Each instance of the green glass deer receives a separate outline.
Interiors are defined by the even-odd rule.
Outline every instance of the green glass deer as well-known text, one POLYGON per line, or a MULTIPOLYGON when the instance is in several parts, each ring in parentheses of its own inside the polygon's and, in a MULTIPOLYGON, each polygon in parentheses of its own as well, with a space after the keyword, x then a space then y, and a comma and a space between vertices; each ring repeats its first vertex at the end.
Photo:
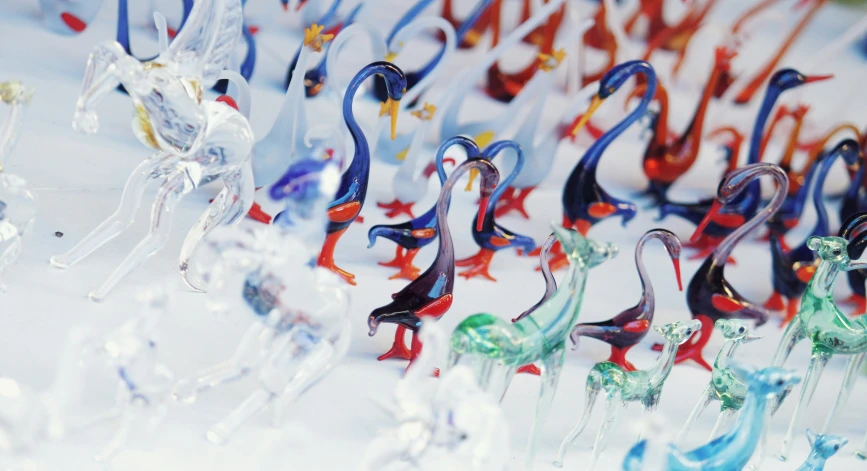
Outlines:
POLYGON ((485 312, 468 317, 458 325, 451 336, 449 366, 457 364, 464 356, 473 358, 478 382, 482 388, 501 398, 505 393, 512 378, 519 367, 536 362, 541 365, 541 386, 535 419, 531 430, 525 465, 527 469, 532 469, 542 427, 547 417, 558 382, 564 358, 566 339, 579 314, 588 270, 616 256, 617 248, 612 244, 601 244, 586 238, 577 232, 552 223, 553 230, 568 258, 569 269, 557 290, 552 296, 529 315, 513 323, 485 312))

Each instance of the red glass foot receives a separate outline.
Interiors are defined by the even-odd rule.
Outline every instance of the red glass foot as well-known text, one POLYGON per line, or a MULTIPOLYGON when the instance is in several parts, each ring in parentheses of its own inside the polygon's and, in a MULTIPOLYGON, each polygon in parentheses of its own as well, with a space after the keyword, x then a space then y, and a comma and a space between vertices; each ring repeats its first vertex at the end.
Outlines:
POLYGON ((767 309, 775 311, 781 311, 785 308, 785 304, 781 294, 778 292, 774 291, 770 297, 763 305, 767 309))
POLYGON ((462 276, 469 280, 475 277, 482 277, 492 281, 498 281, 489 274, 489 266, 495 252, 491 250, 482 248, 476 255, 468 258, 456 261, 454 265, 464 267, 470 267, 457 275, 462 276))
POLYGON ((622 349, 612 346, 611 349, 611 353, 609 357, 606 361, 611 362, 616 364, 626 371, 636 371, 635 366, 629 362, 626 358, 626 353, 632 346, 627 347, 622 349))
POLYGON ((406 347, 404 337, 405 337, 406 327, 399 325, 396 330, 394 341, 392 347, 385 353, 377 358, 379 362, 391 358, 396 358, 405 360, 409 360, 411 357, 411 351, 406 347))
POLYGON ((841 302, 845 304, 850 304, 854 306, 854 307, 850 315, 853 316, 861 315, 867 312, 867 298, 864 297, 857 294, 853 294, 841 302))
POLYGON ((355 275, 348 272, 336 266, 333 257, 333 253, 337 243, 341 236, 346 232, 347 228, 345 228, 333 233, 328 234, 324 243, 317 262, 318 266, 328 269, 335 273, 342 278, 348 283, 352 285, 356 285, 356 282, 354 281, 355 275))
POLYGON ((501 198, 498 203, 495 213, 496 218, 502 217, 513 211, 515 211, 526 219, 531 219, 525 208, 524 203, 527 196, 532 192, 535 187, 529 187, 518 190, 513 188, 508 189, 504 195, 508 194, 509 198, 501 198))
POLYGON ((394 218, 402 214, 405 214, 411 218, 415 217, 412 212, 413 202, 408 203, 404 203, 397 199, 389 203, 384 203, 378 202, 377 206, 384 209, 387 209, 385 216, 389 218, 394 218))
POLYGON ((399 272, 389 277, 390 280, 399 279, 405 279, 411 281, 416 279, 420 274, 420 269, 412 264, 413 261, 419 250, 418 248, 407 250, 403 256, 399 265, 399 272))
POLYGON ((272 220, 271 216, 264 212, 258 204, 259 203, 253 203, 253 205, 246 216, 258 222, 266 224, 270 224, 272 220))
POLYGON ((397 244, 395 257, 393 260, 386 262, 378 262, 379 265, 387 267, 401 267, 403 263, 404 257, 404 250, 402 246, 398 245, 397 244))
POLYGON ((523 366, 519 367, 516 372, 518 374, 522 374, 522 373, 534 375, 541 376, 541 370, 535 365, 531 363, 523 366))

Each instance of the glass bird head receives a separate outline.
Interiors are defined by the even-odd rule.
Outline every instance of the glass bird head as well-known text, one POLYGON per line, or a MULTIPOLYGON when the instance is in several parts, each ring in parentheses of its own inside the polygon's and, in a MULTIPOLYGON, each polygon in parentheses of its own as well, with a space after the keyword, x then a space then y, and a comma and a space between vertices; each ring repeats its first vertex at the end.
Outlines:
POLYGON ((821 75, 807 76, 794 69, 781 69, 774 73, 770 80, 770 84, 776 87, 780 90, 786 90, 798 87, 805 84, 815 82, 821 81, 833 78, 833 75, 821 75))
POLYGON ((749 325, 745 320, 739 319, 719 319, 715 322, 715 326, 721 333, 726 340, 734 341, 743 344, 758 340, 763 337, 752 335, 750 331, 749 325))
POLYGON ((848 439, 844 437, 834 435, 818 434, 808 428, 806 432, 807 437, 812 449, 817 455, 823 459, 827 459, 834 455, 844 446, 848 443, 848 439))
POLYGON ((734 362, 730 364, 730 368, 736 376, 748 384, 749 389, 753 390, 759 394, 759 397, 769 397, 772 395, 778 395, 799 383, 801 378, 793 371, 777 367, 768 367, 760 370, 748 365, 742 363, 734 362))
POLYGON ((592 268, 616 256, 618 252, 617 246, 610 243, 600 243, 586 238, 575 230, 564 228, 558 224, 552 222, 551 226, 556 238, 560 242, 564 252, 572 263, 578 262, 588 269, 592 268))
POLYGON ((696 319, 688 321, 679 321, 671 323, 661 327, 657 326, 654 326, 654 330, 661 334, 666 340, 671 342, 676 345, 679 345, 685 342, 696 332, 700 330, 701 326, 701 322, 696 319))
POLYGON ((841 237, 831 236, 825 237, 813 236, 808 239, 807 244, 808 248, 816 252, 820 259, 824 262, 829 262, 836 265, 847 266, 850 261, 847 249, 848 242, 841 237))

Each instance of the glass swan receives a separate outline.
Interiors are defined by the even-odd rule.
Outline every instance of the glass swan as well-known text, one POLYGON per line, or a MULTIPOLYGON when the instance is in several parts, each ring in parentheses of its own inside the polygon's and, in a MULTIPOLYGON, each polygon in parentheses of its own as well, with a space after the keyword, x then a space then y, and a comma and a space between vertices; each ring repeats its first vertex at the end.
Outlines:
POLYGON ((271 190, 271 196, 279 199, 286 207, 271 226, 258 226, 253 229, 224 228, 213 233, 206 241, 214 262, 208 273, 215 294, 209 301, 209 308, 216 312, 234 311, 240 304, 257 319, 244 335, 232 358, 179 381, 174 387, 173 396, 182 403, 193 404, 201 393, 255 374, 258 378, 258 387, 235 409, 206 433, 207 440, 222 446, 247 421, 271 404, 275 405, 274 425, 281 426, 291 405, 340 361, 348 350, 350 339, 349 296, 334 275, 313 265, 326 223, 326 209, 340 183, 340 173, 333 159, 322 160, 316 157, 322 148, 316 147, 310 156, 293 164, 271 190))
POLYGON ((126 54, 117 42, 102 43, 91 53, 73 121, 73 128, 90 135, 100 128, 95 108, 118 84, 124 84, 136 107, 133 122, 134 135, 144 144, 159 151, 137 167, 128 180, 117 211, 69 251, 51 258, 51 263, 60 269, 70 267, 118 235, 130 226, 147 184, 151 180, 163 181, 154 201, 149 232, 99 288, 88 295, 91 300, 100 301, 122 280, 167 243, 172 214, 182 198, 202 185, 221 178, 226 186, 188 234, 181 251, 180 270, 187 284, 200 291, 206 288, 191 269, 191 261, 200 240, 217 226, 238 222, 251 206, 254 189, 250 158, 253 142, 252 130, 243 115, 226 104, 201 100, 202 89, 212 86, 228 63, 241 34, 243 17, 240 0, 203 0, 195 5, 187 24, 168 48, 152 63, 144 64, 126 54))
MULTIPOLYGON (((770 398, 799 382, 800 378, 792 372, 776 367, 769 367, 761 370, 735 363, 730 366, 735 374, 741 377, 748 385, 745 402, 737 421, 730 431, 709 443, 687 452, 682 451, 672 444, 668 444, 666 470, 671 471, 706 470, 740 470, 746 466, 758 443, 765 420, 765 414, 770 398)), ((628 452, 621 468, 625 471, 642 471, 645 456, 651 454, 646 441, 641 441, 628 452)))
POLYGON ((600 392, 604 393, 606 405, 602 423, 597 433, 593 448, 591 460, 586 469, 592 471, 595 467, 601 452, 604 448, 610 435, 612 426, 616 423, 618 414, 627 408, 629 402, 641 402, 645 415, 653 412, 658 406, 663 386, 674 364, 677 348, 702 328, 701 322, 695 319, 684 322, 674 322, 663 327, 653 326, 655 330, 664 336, 665 342, 662 352, 655 365, 647 370, 626 371, 618 365, 607 361, 598 363, 593 367, 587 377, 585 389, 585 408, 580 421, 562 442, 554 465, 559 468, 563 466, 564 459, 568 446, 574 443, 589 421, 596 398, 600 392))
POLYGON ((5 171, 8 159, 15 147, 21 132, 22 121, 33 91, 19 82, 0 82, 0 103, 8 105, 10 110, 0 129, 0 292, 5 292, 7 288, 3 280, 4 275, 9 268, 19 257, 23 246, 22 238, 28 233, 35 219, 37 208, 37 200, 30 185, 23 178, 5 171))
POLYGON ((616 255, 617 249, 613 244, 601 244, 585 238, 579 233, 552 223, 552 227, 566 255, 570 265, 569 270, 553 295, 529 315, 513 323, 487 313, 475 314, 463 320, 453 331, 450 342, 449 367, 457 365, 463 356, 475 360, 477 381, 484 390, 489 391, 497 397, 502 398, 519 367, 533 363, 540 363, 541 385, 535 418, 531 430, 525 462, 526 469, 532 469, 535 463, 535 454, 559 379, 564 359, 566 339, 579 314, 587 275, 590 269, 606 261, 616 255))
POLYGON ((480 389, 470 368, 462 365, 454 367, 436 381, 429 377, 434 365, 448 349, 448 337, 437 322, 424 320, 419 335, 426 348, 398 383, 391 402, 381 404, 398 422, 398 426, 380 432, 368 447, 360 469, 364 471, 382 470, 397 463, 410 461, 415 469, 464 469, 478 471, 501 471, 506 469, 509 458, 509 426, 496 399, 480 389))

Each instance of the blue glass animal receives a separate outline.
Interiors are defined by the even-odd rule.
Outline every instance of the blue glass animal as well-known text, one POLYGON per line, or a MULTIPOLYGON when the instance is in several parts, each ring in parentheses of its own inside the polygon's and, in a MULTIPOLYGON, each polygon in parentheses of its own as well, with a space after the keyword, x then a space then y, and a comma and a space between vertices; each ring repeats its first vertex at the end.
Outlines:
MULTIPOLYGON (((744 405, 736 422, 729 432, 710 442, 691 451, 685 452, 670 444, 667 446, 665 469, 669 471, 727 471, 740 470, 747 465, 760 439, 765 420, 765 414, 769 399, 798 383, 800 379, 795 373, 776 367, 770 367, 760 370, 738 364, 732 364, 731 369, 746 380, 748 387, 744 405)), ((623 471, 639 471, 643 470, 645 456, 648 452, 646 440, 638 443, 629 451, 623 463, 623 471)))
POLYGON ((848 443, 848 439, 838 436, 833 435, 817 434, 808 428, 806 432, 809 443, 812 448, 810 454, 802 465, 794 471, 822 471, 828 458, 834 455, 844 446, 848 443))

